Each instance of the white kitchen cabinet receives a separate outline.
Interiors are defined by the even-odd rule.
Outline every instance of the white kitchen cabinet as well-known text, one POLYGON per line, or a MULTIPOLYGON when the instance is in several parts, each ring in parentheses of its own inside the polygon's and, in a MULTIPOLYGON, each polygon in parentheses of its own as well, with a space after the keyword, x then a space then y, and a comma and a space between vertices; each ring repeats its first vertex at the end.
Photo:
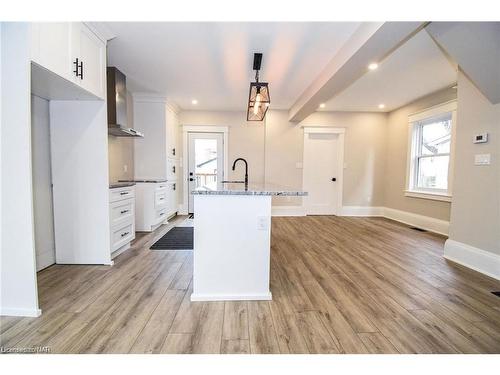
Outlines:
POLYGON ((126 187, 121 187, 111 188, 109 192, 110 243, 110 248, 111 258, 113 258, 130 248, 130 243, 135 237, 135 186, 128 186, 126 187))
POLYGON ((167 180, 170 181, 176 181, 178 180, 178 176, 180 172, 179 169, 179 159, 167 158, 167 180))
POLYGON ((136 179, 165 179, 169 181, 176 181, 179 174, 178 129, 178 117, 175 109, 168 104, 166 98, 144 94, 133 94, 133 100, 134 128, 144 134, 143 138, 134 140, 134 170, 136 179))
POLYGON ((169 182, 167 188, 167 207, 168 217, 172 216, 176 214, 178 210, 177 193, 177 183, 175 182, 169 182))
POLYGON ((105 45, 87 26, 82 23, 71 23, 71 60, 74 67, 78 66, 78 73, 73 76, 74 82, 99 97, 104 98, 105 92, 106 72, 105 65, 106 67, 105 55, 106 57, 105 45))
POLYGON ((44 23, 33 23, 31 31, 32 38, 31 47, 32 60, 38 64, 66 79, 71 80, 73 79, 71 60, 71 23, 65 22, 46 22, 44 23))
MULTIPOLYGON (((99 98, 104 99, 105 95, 106 73, 106 43, 83 23, 79 22, 71 23, 67 22, 57 23, 49 22, 45 23, 31 23, 31 57, 32 61, 51 72, 64 79, 75 84, 99 98)), ((57 87, 62 86, 58 83, 57 87)))
POLYGON ((175 183, 161 182, 154 182, 136 182, 136 215, 135 213, 136 230, 139 231, 151 232, 157 228, 178 211, 172 202, 172 193, 175 188, 175 183))

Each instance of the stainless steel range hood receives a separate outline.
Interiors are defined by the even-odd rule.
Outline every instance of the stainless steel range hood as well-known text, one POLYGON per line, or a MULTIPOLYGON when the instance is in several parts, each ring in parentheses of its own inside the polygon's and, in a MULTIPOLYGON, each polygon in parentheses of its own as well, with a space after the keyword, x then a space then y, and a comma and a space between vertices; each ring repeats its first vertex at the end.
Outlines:
POLYGON ((143 134, 131 128, 127 128, 127 109, 126 86, 126 76, 115 67, 107 67, 107 99, 108 121, 108 134, 119 137, 143 137, 143 134))

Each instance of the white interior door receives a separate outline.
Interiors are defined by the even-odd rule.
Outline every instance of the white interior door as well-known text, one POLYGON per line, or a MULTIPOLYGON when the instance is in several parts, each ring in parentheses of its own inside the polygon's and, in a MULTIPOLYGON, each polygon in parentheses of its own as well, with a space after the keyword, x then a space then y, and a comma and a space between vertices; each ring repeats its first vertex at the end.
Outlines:
POLYGON ((305 129, 304 136, 303 184, 303 189, 308 192, 308 196, 304 198, 304 206, 306 215, 335 215, 340 213, 341 202, 342 198, 342 176, 343 134, 333 132, 329 133, 324 130, 320 132, 313 132, 305 129))
POLYGON ((188 184, 189 202, 188 213, 194 213, 194 208, 192 191, 199 187, 204 187, 212 189, 216 188, 218 183, 222 181, 224 173, 223 137, 223 133, 201 133, 189 132, 188 137, 188 184))

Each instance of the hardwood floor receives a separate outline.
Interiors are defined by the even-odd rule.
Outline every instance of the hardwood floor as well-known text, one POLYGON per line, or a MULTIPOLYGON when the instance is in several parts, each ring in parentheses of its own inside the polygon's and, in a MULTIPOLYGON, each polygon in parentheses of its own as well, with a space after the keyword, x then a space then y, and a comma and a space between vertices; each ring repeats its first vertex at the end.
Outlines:
POLYGON ((1 347, 49 347, 53 353, 500 353, 500 299, 490 292, 500 289, 500 282, 442 259, 444 237, 416 231, 404 225, 381 218, 354 218, 327 216, 304 217, 272 218, 271 283, 273 301, 245 302, 191 302, 192 253, 188 251, 150 251, 148 247, 171 227, 165 226, 155 232, 138 238, 131 249, 117 258, 114 266, 52 266, 38 274, 40 302, 44 314, 38 318, 1 317, 1 347))

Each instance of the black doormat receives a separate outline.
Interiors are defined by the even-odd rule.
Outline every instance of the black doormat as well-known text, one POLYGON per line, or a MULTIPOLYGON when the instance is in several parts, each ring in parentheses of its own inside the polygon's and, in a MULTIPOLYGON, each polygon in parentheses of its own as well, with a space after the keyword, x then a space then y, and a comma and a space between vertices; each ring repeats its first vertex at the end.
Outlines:
POLYGON ((193 235, 194 237, 193 227, 175 227, 169 231, 150 247, 151 250, 193 250, 193 235))

